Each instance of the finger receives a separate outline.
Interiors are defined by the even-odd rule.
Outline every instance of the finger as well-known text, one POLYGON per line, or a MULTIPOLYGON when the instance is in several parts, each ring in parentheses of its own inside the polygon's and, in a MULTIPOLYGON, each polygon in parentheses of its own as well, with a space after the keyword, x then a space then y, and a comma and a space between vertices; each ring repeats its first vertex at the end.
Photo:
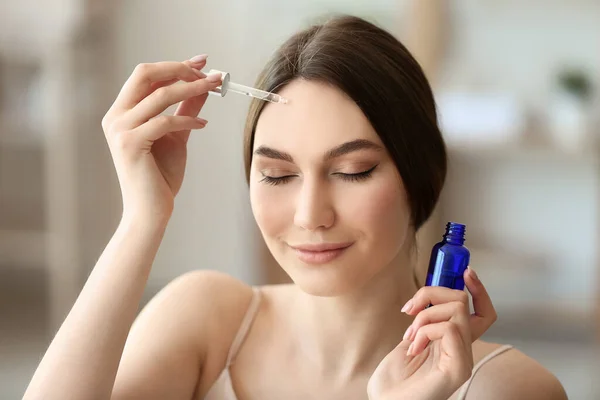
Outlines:
MULTIPOLYGON (((208 94, 204 94, 199 96, 193 97, 180 103, 177 109, 174 114, 178 116, 185 116, 196 117, 199 113, 204 105, 208 97, 208 94)), ((186 142, 189 138, 190 130, 185 130, 176 133, 186 142)))
POLYGON ((190 59, 183 62, 187 64, 194 68, 198 69, 203 68, 199 66, 201 65, 205 65, 208 57, 207 54, 203 54, 192 57, 191 59, 190 59))
POLYGON ((451 320, 459 325, 463 329, 470 329, 469 322, 469 309, 465 304, 459 301, 455 301, 447 303, 441 304, 426 309, 418 313, 418 314, 411 325, 407 330, 404 336, 403 340, 414 340, 419 329, 427 325, 451 320))
POLYGON ((465 340, 458 326, 450 322, 444 322, 440 323, 428 325, 420 329, 420 333, 407 351, 407 356, 417 356, 424 350, 429 342, 439 341, 440 361, 443 356, 445 362, 441 363, 438 361, 437 366, 457 386, 462 384, 471 376, 473 367, 473 360, 472 349, 470 339, 465 340))
MULTIPOLYGON (((194 69, 194 71, 197 76, 194 80, 206 78, 206 75, 200 70, 205 67, 206 63, 206 59, 205 59, 194 63, 189 60, 184 61, 183 64, 187 65, 194 69)), ((152 83, 151 86, 150 92, 152 92, 160 87, 168 86, 179 81, 181 79, 170 79, 172 80, 161 81, 152 83)), ((193 80, 185 80, 189 82, 193 80)))
POLYGON ((491 299, 487 291, 475 272, 470 266, 465 272, 464 277, 467 288, 471 294, 473 301, 473 306, 474 312, 470 318, 470 324, 472 333, 474 340, 480 337, 497 319, 497 315, 491 299))
MULTIPOLYGON (((184 101, 180 103, 175 112, 174 115, 190 116, 195 117, 198 115, 205 103, 209 95, 204 94, 184 101)), ((191 130, 185 130, 183 131, 177 132, 186 143, 189 138, 191 130)), ((206 63, 206 58, 203 60, 199 60, 197 64, 193 65, 194 68, 200 69, 204 67, 206 63)), ((202 73, 202 75, 207 76, 202 73)))
POLYGON ((175 116, 161 115, 161 116, 154 118, 142 125, 127 134, 139 136, 142 140, 151 141, 156 141, 168 133, 172 132, 185 130, 189 131, 193 129, 201 129, 205 127, 208 122, 204 119, 185 116, 175 116))
POLYGON ((125 129, 132 129, 142 124, 163 112, 169 107, 182 101, 205 94, 214 89, 221 84, 221 74, 215 74, 204 79, 200 79, 196 81, 160 88, 145 98, 132 109, 125 113, 121 122, 125 129))
POLYGON ((418 290, 416 294, 404 305, 401 311, 409 315, 415 315, 417 314, 431 304, 436 305, 456 301, 460 301, 467 305, 470 303, 466 292, 439 286, 424 286, 418 290))
POLYGON ((459 359, 464 357, 465 350, 469 353, 467 346, 470 350, 471 344, 469 338, 464 338, 464 332, 462 332, 457 324, 448 321, 427 325, 419 329, 414 340, 407 351, 407 355, 411 356, 415 356, 421 353, 431 341, 444 340, 444 350, 450 357, 459 359))
POLYGON ((157 82, 173 80, 181 80, 189 82, 194 81, 200 77, 192 67, 181 62, 158 62, 156 63, 147 63, 138 65, 123 86, 115 101, 114 107, 124 109, 131 109, 151 92, 153 83, 157 82))

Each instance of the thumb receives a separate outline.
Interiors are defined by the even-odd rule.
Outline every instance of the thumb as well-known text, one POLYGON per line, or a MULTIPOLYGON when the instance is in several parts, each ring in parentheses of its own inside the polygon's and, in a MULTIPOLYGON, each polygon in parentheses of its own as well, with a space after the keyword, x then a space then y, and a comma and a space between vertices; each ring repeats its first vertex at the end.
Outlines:
POLYGON ((412 341, 408 339, 404 340, 404 338, 392 351, 391 350, 381 362, 392 362, 397 365, 399 360, 407 359, 407 352, 409 348, 412 343, 412 341))

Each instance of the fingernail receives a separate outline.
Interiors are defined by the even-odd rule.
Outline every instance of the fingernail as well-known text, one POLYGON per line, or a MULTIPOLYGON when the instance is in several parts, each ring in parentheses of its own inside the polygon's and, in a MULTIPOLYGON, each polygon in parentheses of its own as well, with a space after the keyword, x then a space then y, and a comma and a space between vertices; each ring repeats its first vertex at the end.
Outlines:
POLYGON ((411 336, 413 328, 412 325, 406 330, 406 331, 403 337, 403 340, 407 340, 411 336))
POLYGON ((202 71, 201 71, 197 69, 192 68, 195 74, 200 78, 202 79, 207 77, 206 76, 202 71))
POLYGON ((414 342, 413 344, 412 342, 408 349, 406 354, 408 355, 406 356, 410 356, 412 353, 412 351, 414 346, 414 342))
POLYGON ((474 270, 470 266, 468 267, 470 276, 476 281, 480 281, 478 276, 474 270))
POLYGON ((222 79, 222 77, 220 73, 215 73, 207 76, 206 79, 209 82, 220 82, 222 79))
POLYGON ((203 62, 206 61, 207 57, 207 54, 201 54, 203 55, 198 55, 191 58, 190 61, 190 62, 194 64, 198 64, 203 62))
POLYGON ((202 118, 198 118, 197 116, 196 120, 201 123, 206 124, 208 123, 208 121, 202 118))
POLYGON ((405 313, 409 312, 412 307, 412 304, 413 302, 411 298, 403 307, 401 310, 401 312, 405 312, 405 313))

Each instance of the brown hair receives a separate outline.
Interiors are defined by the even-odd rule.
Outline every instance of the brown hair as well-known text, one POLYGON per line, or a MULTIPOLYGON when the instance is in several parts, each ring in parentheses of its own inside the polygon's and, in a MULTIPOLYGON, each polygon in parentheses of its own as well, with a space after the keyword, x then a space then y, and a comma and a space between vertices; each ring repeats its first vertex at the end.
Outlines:
MULTIPOLYGON (((352 16, 338 16, 322 24, 313 26, 294 35, 277 50, 258 78, 256 87, 268 91, 277 91, 293 80, 300 79, 324 83, 337 88, 348 95, 358 105, 381 139, 393 159, 403 181, 411 210, 411 220, 416 231, 429 218, 437 202, 446 177, 447 161, 445 145, 437 123, 436 107, 432 91, 422 69, 403 44, 386 31, 360 18, 352 16)), ((258 119, 266 103, 260 100, 252 100, 246 123, 244 149, 246 176, 249 181, 255 130, 258 119)))

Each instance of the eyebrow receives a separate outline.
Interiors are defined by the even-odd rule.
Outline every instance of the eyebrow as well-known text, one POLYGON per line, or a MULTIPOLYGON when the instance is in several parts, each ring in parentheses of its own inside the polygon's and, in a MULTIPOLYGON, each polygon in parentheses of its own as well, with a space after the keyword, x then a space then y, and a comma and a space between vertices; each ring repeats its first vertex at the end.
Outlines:
MULTIPOLYGON (((354 152, 362 150, 372 150, 381 151, 382 147, 371 141, 364 139, 358 139, 344 143, 328 151, 324 159, 327 161, 354 152)), ((285 161, 293 163, 293 157, 288 153, 265 146, 261 146, 255 150, 254 154, 273 159, 285 161)))

